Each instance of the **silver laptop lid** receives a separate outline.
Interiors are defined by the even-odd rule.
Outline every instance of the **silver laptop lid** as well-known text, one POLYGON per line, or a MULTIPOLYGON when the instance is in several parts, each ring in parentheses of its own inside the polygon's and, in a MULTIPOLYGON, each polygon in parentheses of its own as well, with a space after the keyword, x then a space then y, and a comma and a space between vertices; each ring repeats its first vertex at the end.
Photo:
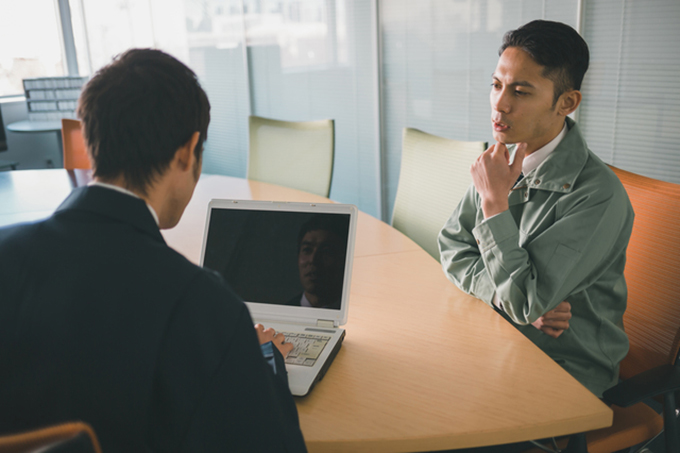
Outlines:
POLYGON ((287 322, 327 327, 343 325, 347 322, 351 275, 357 215, 357 208, 352 205, 329 203, 303 203, 214 199, 209 205, 201 257, 201 265, 220 273, 230 286, 247 303, 253 319, 287 322))

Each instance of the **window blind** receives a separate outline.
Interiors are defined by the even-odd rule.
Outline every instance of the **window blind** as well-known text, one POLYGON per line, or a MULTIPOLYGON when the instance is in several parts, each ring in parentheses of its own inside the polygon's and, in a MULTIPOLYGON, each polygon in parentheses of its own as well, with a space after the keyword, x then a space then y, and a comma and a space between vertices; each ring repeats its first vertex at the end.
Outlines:
POLYGON ((675 80, 680 72, 680 30, 677 26, 677 20, 680 16, 680 3, 676 0, 657 0, 646 2, 623 0, 585 1, 583 33, 591 49, 591 67, 586 75, 583 90, 584 97, 579 116, 579 121, 590 148, 606 162, 626 170, 674 183, 680 183, 680 127, 680 86, 675 80))

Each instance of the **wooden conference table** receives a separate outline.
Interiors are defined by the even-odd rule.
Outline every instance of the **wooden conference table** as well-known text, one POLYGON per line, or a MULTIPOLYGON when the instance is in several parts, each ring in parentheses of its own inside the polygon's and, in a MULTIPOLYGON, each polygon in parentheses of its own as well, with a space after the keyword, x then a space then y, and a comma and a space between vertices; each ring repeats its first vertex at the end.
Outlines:
MULTIPOLYGON (((310 452, 405 452, 481 446, 562 435, 610 426, 613 412, 487 305, 461 292, 445 278, 439 264, 411 240, 388 225, 361 212, 358 223, 347 334, 341 350, 323 380, 306 397, 296 399, 303 432, 310 452)), ((179 225, 163 232, 168 244, 194 262, 198 261, 209 199, 222 198, 323 202, 329 200, 292 189, 225 176, 203 175, 179 225)), ((74 186, 86 182, 88 175, 80 171, 41 170, 0 172, 0 225, 46 217, 74 186)))

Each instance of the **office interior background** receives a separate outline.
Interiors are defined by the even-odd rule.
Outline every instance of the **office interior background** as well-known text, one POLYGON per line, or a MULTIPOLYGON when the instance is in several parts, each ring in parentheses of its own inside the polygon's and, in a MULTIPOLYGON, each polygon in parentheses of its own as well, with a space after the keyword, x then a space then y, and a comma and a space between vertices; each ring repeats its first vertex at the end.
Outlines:
MULTIPOLYGON (((0 104, 5 124, 27 118, 22 78, 67 75, 89 76, 119 53, 131 47, 156 47, 181 59, 197 73, 212 103, 212 117, 202 171, 245 178, 248 152, 248 114, 295 121, 331 118, 335 120, 336 150, 331 199, 355 205, 373 216, 389 222, 399 178, 402 128, 413 127, 450 139, 491 141, 489 91, 503 33, 536 18, 565 22, 580 31, 590 46, 591 63, 582 88, 584 100, 575 115, 592 150, 607 163, 651 177, 680 184, 680 84, 675 80, 680 71, 680 0, 174 0, 0 0, 0 104)), ((19 169, 43 168, 52 164, 58 148, 56 138, 45 134, 30 137, 9 132, 9 150, 1 155, 20 162, 19 169)))

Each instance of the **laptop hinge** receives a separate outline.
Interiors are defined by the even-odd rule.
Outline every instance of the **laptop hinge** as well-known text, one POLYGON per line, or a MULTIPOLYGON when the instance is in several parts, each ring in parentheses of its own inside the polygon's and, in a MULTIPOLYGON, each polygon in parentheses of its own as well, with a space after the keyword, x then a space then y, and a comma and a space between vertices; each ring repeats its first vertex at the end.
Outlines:
POLYGON ((335 328, 334 323, 332 320, 317 320, 317 327, 331 328, 335 328))

